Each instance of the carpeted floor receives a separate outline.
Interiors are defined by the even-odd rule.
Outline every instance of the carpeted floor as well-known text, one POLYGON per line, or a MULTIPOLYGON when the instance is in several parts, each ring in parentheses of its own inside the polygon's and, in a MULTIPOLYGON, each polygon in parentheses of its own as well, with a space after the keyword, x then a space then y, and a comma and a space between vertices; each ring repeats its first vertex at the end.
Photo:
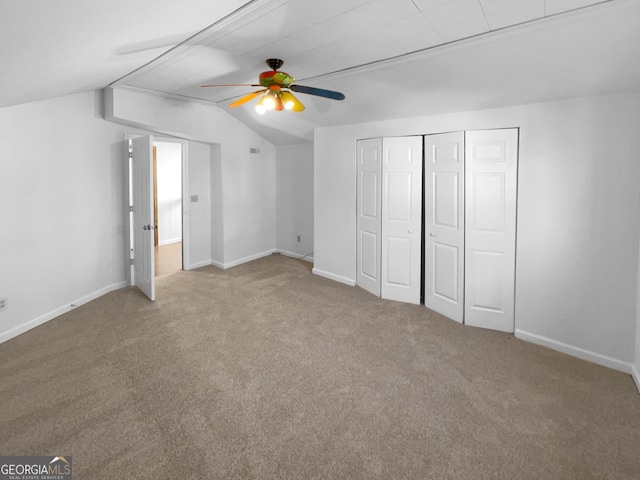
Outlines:
POLYGON ((135 288, 118 290, 0 345, 0 455, 72 455, 75 479, 640 479, 640 396, 627 375, 514 339, 512 335, 461 326, 421 307, 381 300, 363 291, 311 275, 309 263, 273 255, 226 271, 211 267, 158 278, 156 303, 148 302, 135 288))

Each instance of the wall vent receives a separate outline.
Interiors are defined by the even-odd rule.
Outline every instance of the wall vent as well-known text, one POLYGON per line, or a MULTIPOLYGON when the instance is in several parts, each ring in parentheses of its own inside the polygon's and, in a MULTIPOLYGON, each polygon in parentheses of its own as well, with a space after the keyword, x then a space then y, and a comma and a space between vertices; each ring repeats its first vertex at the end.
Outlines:
POLYGON ((259 148, 251 147, 250 150, 250 154, 258 154, 260 153, 260 149, 259 148))

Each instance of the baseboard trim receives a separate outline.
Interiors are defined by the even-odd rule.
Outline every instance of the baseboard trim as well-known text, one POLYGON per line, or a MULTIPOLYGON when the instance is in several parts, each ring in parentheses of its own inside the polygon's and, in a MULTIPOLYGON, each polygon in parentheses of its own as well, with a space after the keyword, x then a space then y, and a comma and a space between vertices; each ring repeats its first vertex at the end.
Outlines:
MULTIPOLYGON (((640 373, 635 365, 632 365, 632 377, 635 383, 638 390, 639 395, 640 393, 640 373)), ((638 353, 635 354, 638 355, 638 353)))
POLYGON ((569 355, 629 374, 632 374, 633 364, 626 362, 604 355, 577 347, 542 336, 517 329, 514 334, 516 338, 549 348, 569 355))
POLYGON ((280 254, 291 258, 298 259, 312 263, 314 262, 313 254, 312 254, 302 257, 303 254, 298 253, 279 249, 275 251, 280 254))
POLYGON ((192 264, 185 268, 183 269, 188 270, 192 270, 212 265, 213 261, 209 259, 210 260, 206 260, 192 264))
POLYGON ((158 246, 165 246, 171 244, 178 243, 182 242, 182 239, 178 237, 178 238, 171 239, 167 240, 160 241, 158 242, 158 246))
POLYGON ((312 273, 319 276, 332 280, 351 286, 355 286, 356 284, 355 280, 351 279, 338 275, 328 272, 316 268, 312 268, 312 273))
POLYGON ((225 269, 231 268, 242 264, 268 256, 276 252, 276 250, 274 249, 255 254, 244 258, 225 263, 212 259, 196 263, 191 265, 187 270, 190 270, 212 265, 218 268, 225 269))
POLYGON ((256 254, 226 263, 222 263, 214 260, 210 260, 210 264, 219 268, 226 269, 230 268, 262 258, 271 255, 276 252, 275 248, 270 250, 264 251, 256 254))
POLYGON ((73 301, 68 305, 63 306, 46 313, 32 320, 26 322, 4 332, 0 332, 0 343, 3 343, 17 336, 41 325, 95 299, 113 291, 126 287, 128 282, 122 281, 110 285, 82 297, 73 301))

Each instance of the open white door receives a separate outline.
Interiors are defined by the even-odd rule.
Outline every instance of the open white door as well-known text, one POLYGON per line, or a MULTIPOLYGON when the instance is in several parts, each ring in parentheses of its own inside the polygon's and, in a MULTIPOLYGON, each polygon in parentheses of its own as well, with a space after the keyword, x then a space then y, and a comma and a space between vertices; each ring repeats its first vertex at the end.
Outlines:
POLYGON ((374 139, 362 140, 357 140, 357 276, 356 281, 357 285, 377 296, 381 295, 380 272, 381 238, 381 197, 382 141, 379 137, 374 139))
POLYGON ((422 136, 383 138, 382 197, 382 233, 381 294, 382 298, 416 304, 420 304, 420 286, 422 257, 421 252, 422 224, 422 136))
POLYGON ((466 185, 465 278, 465 324, 508 332, 514 332, 515 276, 516 218, 518 129, 465 132, 466 185))
POLYGON ((132 140, 133 210, 134 254, 134 277, 133 282, 151 301, 155 301, 155 281, 154 236, 153 231, 154 227, 153 210, 153 136, 144 136, 132 140))
POLYGON ((425 158, 425 238, 424 303, 426 307, 442 314, 458 322, 463 323, 464 307, 464 179, 464 131, 426 136, 424 144, 425 158))

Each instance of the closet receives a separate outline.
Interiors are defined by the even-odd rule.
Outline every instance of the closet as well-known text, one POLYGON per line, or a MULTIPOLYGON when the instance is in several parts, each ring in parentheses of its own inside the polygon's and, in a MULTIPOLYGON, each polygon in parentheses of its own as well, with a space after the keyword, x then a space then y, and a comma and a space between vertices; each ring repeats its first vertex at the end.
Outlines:
POLYGON ((357 141, 357 267, 356 284, 382 298, 417 303, 423 297, 425 306, 461 323, 508 332, 514 332, 515 267, 518 129, 506 129, 460 132, 410 137, 378 138, 357 141))

